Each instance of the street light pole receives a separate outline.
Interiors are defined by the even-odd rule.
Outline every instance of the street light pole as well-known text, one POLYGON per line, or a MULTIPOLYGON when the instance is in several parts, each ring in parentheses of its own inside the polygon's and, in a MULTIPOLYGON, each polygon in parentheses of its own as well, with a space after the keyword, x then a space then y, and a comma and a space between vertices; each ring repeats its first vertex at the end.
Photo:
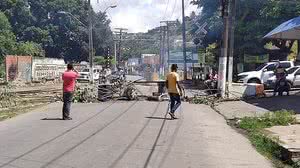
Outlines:
POLYGON ((184 80, 188 79, 187 78, 187 63, 186 48, 186 31, 185 16, 185 6, 184 2, 186 1, 182 0, 182 29, 183 45, 183 49, 184 65, 184 80))
POLYGON ((92 83, 94 82, 93 73, 94 75, 93 70, 93 53, 94 55, 93 46, 93 34, 92 30, 93 32, 92 17, 92 11, 91 0, 88 0, 88 23, 89 35, 88 33, 89 39, 89 62, 90 66, 89 64, 90 72, 90 82, 92 83))
MULTIPOLYGON (((88 0, 88 26, 87 26, 84 24, 77 18, 71 13, 70 12, 60 11, 57 13, 66 14, 67 14, 71 16, 77 20, 80 24, 87 28, 88 28, 88 32, 89 42, 88 47, 89 45, 89 60, 90 66, 89 64, 90 74, 90 82, 92 83, 94 82, 93 63, 94 53, 93 36, 93 25, 92 21, 93 11, 91 3, 91 0, 88 0)), ((102 16, 103 18, 105 15, 105 13, 109 8, 113 8, 117 7, 117 5, 113 5, 108 7, 104 10, 103 14, 104 16, 102 16)))
POLYGON ((236 0, 231 0, 230 3, 230 7, 229 5, 230 11, 230 28, 229 33, 230 31, 229 40, 229 51, 228 68, 228 84, 231 88, 232 84, 233 72, 233 67, 234 49, 234 38, 235 26, 236 8, 236 0))
MULTIPOLYGON (((92 17, 93 11, 91 3, 91 0, 88 0, 88 7, 89 5, 88 9, 89 27, 88 25, 89 29, 89 54, 90 70, 90 82, 93 83, 94 81, 93 64, 94 53, 93 36, 93 28, 92 17)), ((114 5, 112 6, 110 6, 105 9, 103 13, 104 13, 110 8, 114 8, 118 6, 114 5)))

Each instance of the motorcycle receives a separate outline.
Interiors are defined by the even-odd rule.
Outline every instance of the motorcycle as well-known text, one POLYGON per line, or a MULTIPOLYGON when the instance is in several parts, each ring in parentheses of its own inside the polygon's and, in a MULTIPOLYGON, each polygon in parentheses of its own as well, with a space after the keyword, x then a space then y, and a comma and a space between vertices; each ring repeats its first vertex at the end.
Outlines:
POLYGON ((291 85, 286 78, 286 74, 282 74, 284 75, 278 75, 277 78, 275 85, 274 92, 274 94, 272 95, 276 96, 277 91, 279 96, 283 96, 283 93, 286 92, 287 94, 287 96, 289 96, 289 92, 291 87, 291 85))
POLYGON ((210 95, 215 94, 219 91, 217 89, 218 85, 217 81, 218 83, 217 79, 213 79, 211 80, 207 80, 204 82, 207 88, 206 93, 210 95))

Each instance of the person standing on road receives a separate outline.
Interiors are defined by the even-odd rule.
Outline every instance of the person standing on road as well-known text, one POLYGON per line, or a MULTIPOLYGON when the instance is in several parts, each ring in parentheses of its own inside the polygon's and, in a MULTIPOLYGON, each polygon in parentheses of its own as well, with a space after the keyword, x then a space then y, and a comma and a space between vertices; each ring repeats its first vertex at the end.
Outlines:
POLYGON ((67 67, 67 71, 66 71, 62 74, 63 86, 63 110, 62 108, 63 116, 63 120, 71 120, 73 119, 69 116, 70 114, 71 103, 72 101, 75 88, 75 83, 78 76, 79 76, 77 71, 74 69, 72 64, 68 64, 67 67))
POLYGON ((167 75, 166 84, 167 89, 170 97, 170 101, 171 101, 169 114, 173 120, 174 118, 175 120, 175 112, 181 104, 181 100, 180 96, 182 95, 183 88, 179 83, 179 76, 177 72, 178 66, 177 68, 177 64, 172 64, 171 67, 171 72, 167 75))

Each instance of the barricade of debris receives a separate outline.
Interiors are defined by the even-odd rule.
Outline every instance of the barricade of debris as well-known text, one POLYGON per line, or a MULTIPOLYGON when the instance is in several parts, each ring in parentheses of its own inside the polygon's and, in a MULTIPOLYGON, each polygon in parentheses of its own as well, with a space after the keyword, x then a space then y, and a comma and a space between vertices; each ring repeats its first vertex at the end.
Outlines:
POLYGON ((16 97, 17 98, 15 93, 11 91, 15 88, 13 86, 9 85, 5 85, 0 88, 0 109, 12 107, 17 105, 16 101, 16 97))
POLYGON ((98 92, 97 87, 98 86, 97 84, 83 83, 78 83, 76 87, 75 94, 74 92, 74 97, 73 101, 77 103, 77 102, 82 103, 91 103, 99 101, 97 100, 97 96, 98 92))

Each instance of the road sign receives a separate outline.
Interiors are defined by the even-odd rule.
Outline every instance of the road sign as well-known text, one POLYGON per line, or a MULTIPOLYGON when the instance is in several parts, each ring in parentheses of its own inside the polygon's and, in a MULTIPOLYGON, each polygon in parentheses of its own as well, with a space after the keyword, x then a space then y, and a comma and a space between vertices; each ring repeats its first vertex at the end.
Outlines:
POLYGON ((195 23, 198 28, 198 29, 195 33, 198 35, 202 34, 205 35, 209 32, 204 28, 209 24, 206 22, 201 25, 199 25, 201 24, 197 22, 195 23))

